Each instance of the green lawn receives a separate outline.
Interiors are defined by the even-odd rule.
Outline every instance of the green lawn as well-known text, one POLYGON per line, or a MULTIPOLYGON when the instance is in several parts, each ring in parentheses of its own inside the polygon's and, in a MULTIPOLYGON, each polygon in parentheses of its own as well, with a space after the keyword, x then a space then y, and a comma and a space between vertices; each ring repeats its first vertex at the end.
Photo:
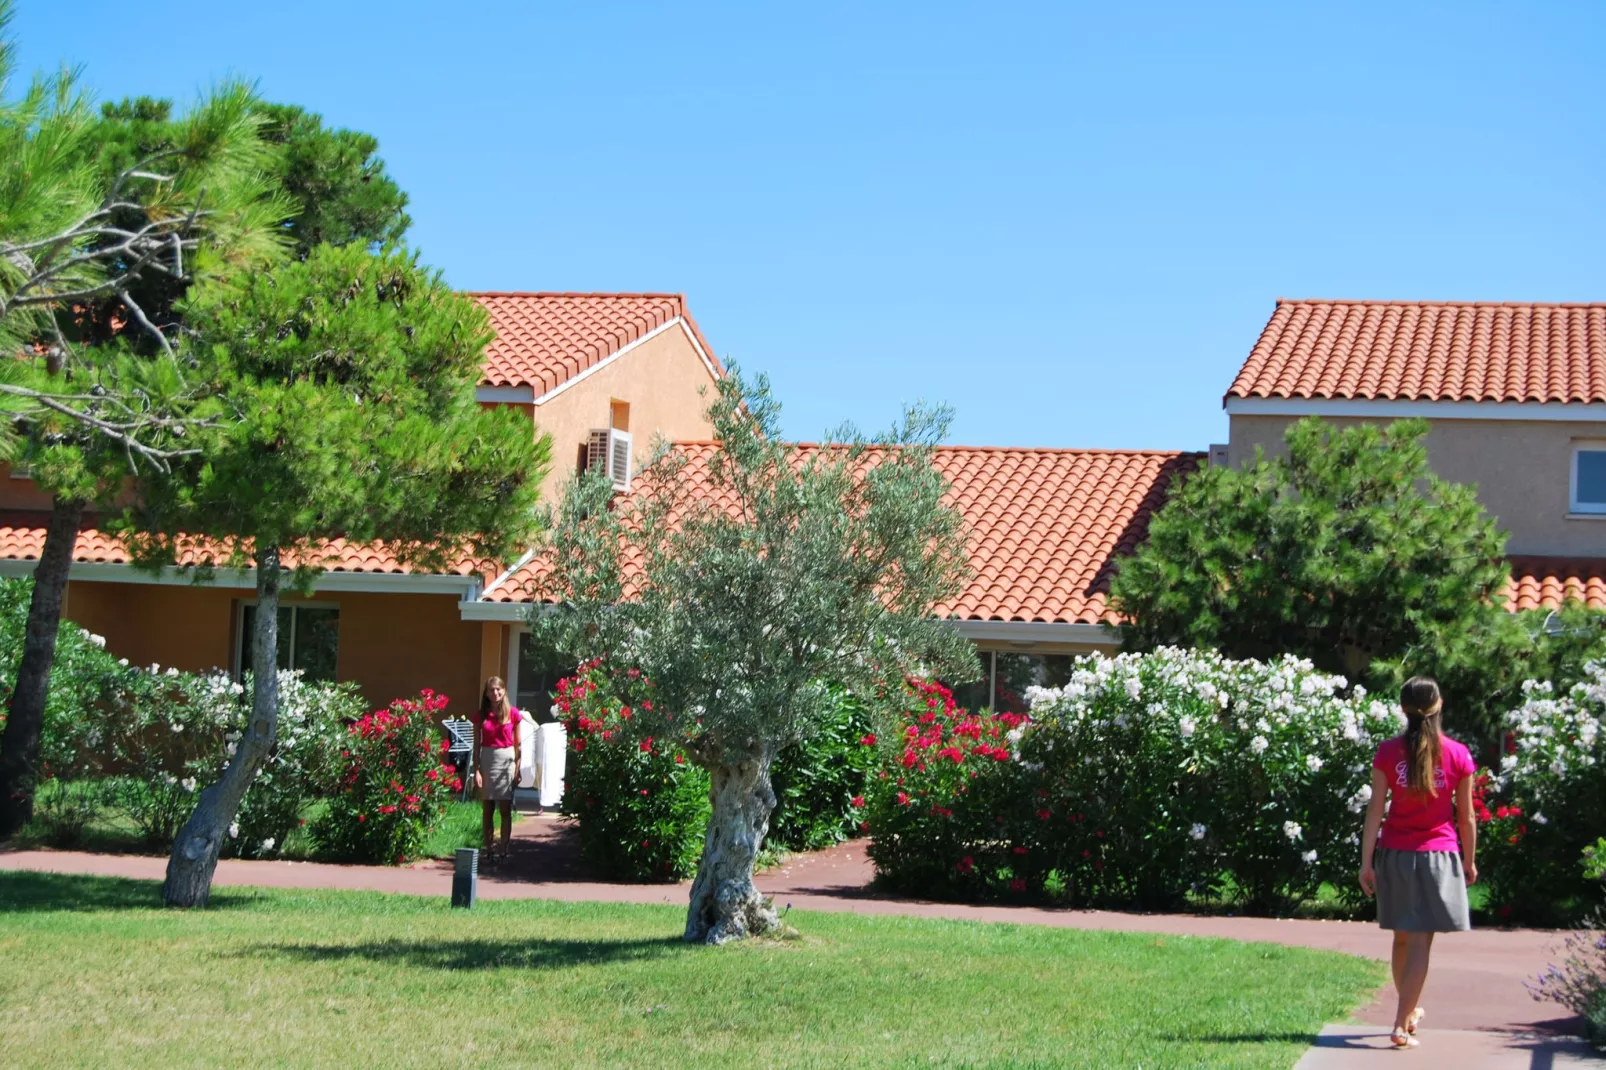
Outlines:
POLYGON ((526 901, 481 902, 472 913, 452 912, 443 900, 359 893, 219 889, 205 913, 157 910, 155 884, 0 871, 0 1065, 375 1065, 888 1066, 1291 1067, 1323 1022, 1342 1019, 1382 980, 1380 965, 1335 954, 1215 940, 833 914, 791 914, 798 938, 715 949, 681 944, 682 911, 677 908, 526 901))
MULTIPOLYGON (((23 828, 12 841, 17 847, 58 847, 102 853, 169 854, 172 845, 149 842, 128 816, 109 806, 97 811, 75 840, 64 844, 52 835, 49 821, 37 816, 32 824, 23 828)), ((445 815, 425 842, 421 853, 423 857, 449 858, 458 847, 482 845, 482 804, 476 800, 448 802, 445 815)), ((306 829, 327 807, 326 801, 314 800, 301 812, 303 825, 292 830, 277 856, 289 860, 321 860, 306 829)), ((66 790, 82 792, 83 785, 72 785, 66 790)), ((516 811, 513 818, 516 825, 522 817, 516 811)))

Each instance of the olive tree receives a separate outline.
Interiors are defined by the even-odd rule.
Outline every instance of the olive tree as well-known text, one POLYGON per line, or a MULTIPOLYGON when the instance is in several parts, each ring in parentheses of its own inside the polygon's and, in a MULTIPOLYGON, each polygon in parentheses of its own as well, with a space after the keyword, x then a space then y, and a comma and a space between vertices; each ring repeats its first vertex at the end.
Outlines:
POLYGON ((957 595, 967 571, 963 519, 943 501, 947 483, 932 461, 950 418, 947 409, 912 408, 891 432, 870 440, 847 427, 827 445, 804 448, 780 437, 777 407, 762 376, 750 386, 735 368, 717 386, 709 412, 716 439, 712 448, 658 446, 629 497, 614 499, 611 484, 593 475, 570 488, 554 528, 549 593, 555 609, 535 617, 561 648, 630 665, 651 678, 654 701, 630 721, 641 734, 678 734, 691 758, 710 772, 712 814, 690 899, 685 939, 716 944, 778 929, 778 916, 753 885, 753 868, 775 804, 769 769, 779 750, 816 732, 836 708, 829 687, 838 684, 871 701, 912 674, 944 673, 958 679, 974 673, 974 654, 952 624, 933 618, 933 607, 957 595))

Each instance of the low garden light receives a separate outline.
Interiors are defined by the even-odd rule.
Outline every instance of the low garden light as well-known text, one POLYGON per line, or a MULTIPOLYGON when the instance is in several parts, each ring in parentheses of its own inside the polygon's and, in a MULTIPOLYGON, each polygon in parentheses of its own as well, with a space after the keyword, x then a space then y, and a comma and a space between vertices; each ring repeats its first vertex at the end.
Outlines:
POLYGON ((476 900, 477 890, 478 850, 474 848, 458 848, 455 853, 455 863, 453 879, 451 905, 455 908, 472 908, 476 900))

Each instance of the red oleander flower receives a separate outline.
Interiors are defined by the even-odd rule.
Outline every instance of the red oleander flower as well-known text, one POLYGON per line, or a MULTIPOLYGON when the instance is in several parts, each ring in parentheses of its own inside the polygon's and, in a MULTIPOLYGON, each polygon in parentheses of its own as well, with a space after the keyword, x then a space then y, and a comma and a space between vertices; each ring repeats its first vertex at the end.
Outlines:
POLYGON ((873 733, 869 733, 861 738, 860 743, 865 746, 874 746, 876 743, 876 737, 873 733))
POLYGON ((1021 878, 1015 878, 1010 881, 1010 890, 1018 893, 1026 891, 1026 881, 1021 878))
POLYGON ((972 856, 965 856, 955 865, 958 872, 962 874, 970 874, 974 869, 974 862, 972 856))
POLYGON ((865 806, 865 799, 863 795, 859 795, 851 798, 851 805, 856 808, 861 808, 865 806))

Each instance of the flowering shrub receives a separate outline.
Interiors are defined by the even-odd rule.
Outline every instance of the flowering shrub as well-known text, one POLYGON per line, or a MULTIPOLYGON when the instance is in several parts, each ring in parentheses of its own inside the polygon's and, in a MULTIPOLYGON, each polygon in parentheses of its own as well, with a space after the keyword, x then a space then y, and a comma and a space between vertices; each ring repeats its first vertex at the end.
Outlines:
POLYGON ((1306 660, 1231 661, 1216 654, 1167 648, 1149 654, 1081 658, 1063 689, 1032 689, 1030 720, 1015 715, 977 716, 955 708, 943 689, 923 684, 903 718, 904 750, 876 781, 872 854, 883 880, 911 887, 937 882, 968 895, 1028 894, 1081 903, 1174 905, 1190 892, 1225 891, 1264 911, 1309 895, 1326 879, 1348 890, 1357 864, 1360 814, 1369 798, 1370 765, 1376 742, 1397 732, 1403 721, 1393 707, 1370 700, 1359 686, 1345 697, 1343 678, 1318 674, 1306 660))
MULTIPOLYGON (((106 640, 65 619, 59 626, 40 739, 40 776, 35 798, 35 823, 54 846, 72 846, 105 800, 105 792, 88 777, 95 761, 95 735, 125 670, 104 648, 106 640)), ((0 731, 4 726, 21 656, 33 582, 31 578, 0 578, 0 731)))
MULTIPOLYGON (((194 808, 197 793, 219 780, 250 717, 251 677, 236 683, 225 673, 193 674, 153 665, 148 669, 127 666, 108 715, 98 719, 86 742, 112 777, 108 783, 113 805, 134 822, 150 845, 166 849, 194 808)), ((276 743, 243 799, 224 851, 244 857, 272 857, 282 847, 306 803, 328 779, 331 757, 345 726, 362 708, 354 686, 304 682, 298 671, 279 672, 280 708, 276 743)))
POLYGON ((328 808, 311 827, 313 841, 330 857, 354 862, 402 864, 417 855, 423 843, 443 816, 450 794, 462 787, 454 766, 446 758, 449 742, 440 738, 437 715, 448 705, 448 697, 426 689, 415 699, 397 699, 387 708, 368 713, 348 727, 328 808))
POLYGON ((1603 902, 1601 885, 1582 876, 1574 860, 1606 831, 1606 665, 1591 663, 1585 667, 1586 678, 1558 699, 1549 683, 1531 681, 1524 685, 1525 703, 1506 717, 1507 734, 1499 778, 1491 784, 1493 798, 1480 807, 1480 854, 1487 860, 1490 904, 1500 918, 1553 924, 1579 918, 1603 902))
MULTIPOLYGON (((1561 966, 1552 965, 1528 987, 1536 1000, 1555 1002, 1567 1008, 1583 1019, 1586 1035, 1599 1050, 1606 1051, 1606 926, 1598 910, 1585 930, 1570 933, 1563 942, 1564 958, 1561 966)), ((1583 876, 1597 884, 1606 884, 1606 838, 1600 838, 1583 852, 1583 876)))
POLYGON ((554 710, 566 723, 570 751, 567 760, 562 811, 578 820, 582 858, 609 879, 642 881, 683 879, 696 870, 710 809, 708 774, 689 761, 678 739, 640 735, 631 725, 638 709, 652 711, 651 684, 635 670, 612 670, 595 661, 581 666, 575 676, 558 681, 554 710))
POLYGON ((893 737, 879 744, 884 766, 870 781, 867 811, 873 839, 868 852, 883 883, 902 890, 939 891, 962 896, 1024 892, 1025 875, 1036 860, 1029 860, 1030 844, 1011 834, 1019 828, 1019 811, 1034 794, 1012 748, 1026 719, 1022 714, 974 714, 956 705, 951 690, 937 683, 908 680, 890 712, 893 737))

